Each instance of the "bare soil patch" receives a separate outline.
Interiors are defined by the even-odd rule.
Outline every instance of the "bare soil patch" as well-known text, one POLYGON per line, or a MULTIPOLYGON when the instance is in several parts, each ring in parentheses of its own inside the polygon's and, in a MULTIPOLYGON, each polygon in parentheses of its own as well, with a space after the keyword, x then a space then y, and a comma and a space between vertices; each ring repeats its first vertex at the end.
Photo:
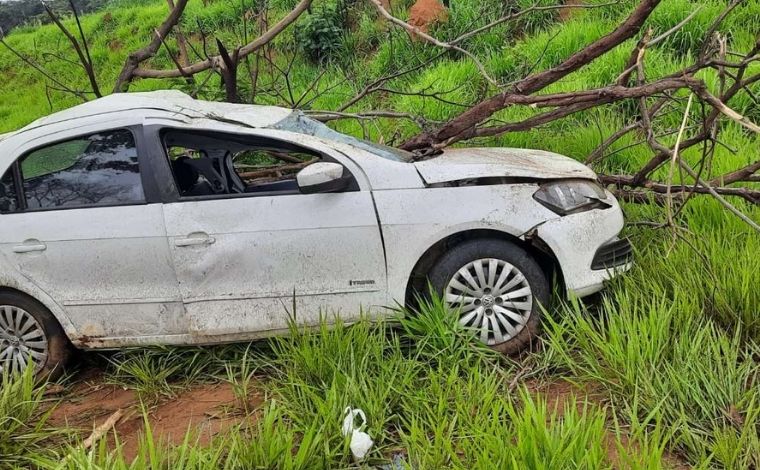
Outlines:
POLYGON ((568 406, 574 405, 580 414, 585 406, 589 407, 594 406, 601 408, 605 407, 605 397, 601 391, 589 385, 581 386, 565 380, 553 380, 549 381, 529 380, 525 385, 532 395, 537 396, 539 395, 545 399, 547 403, 547 408, 550 412, 556 410, 559 416, 563 415, 568 406))
MULTIPOLYGON (((562 22, 566 22, 572 19, 577 15, 581 8, 563 8, 559 10, 559 17, 562 22)), ((563 4, 570 6, 576 6, 585 4, 583 0, 566 0, 563 4)))
POLYGON ((411 8, 409 12, 409 18, 408 23, 413 26, 417 27, 421 31, 427 33, 432 25, 439 22, 445 22, 448 18, 448 9, 438 0, 418 0, 411 8))
MULTIPOLYGON (((199 446, 207 445, 213 438, 246 421, 254 423, 257 413, 246 416, 237 400, 230 384, 224 383, 200 384, 180 392, 174 398, 163 398, 155 404, 142 404, 135 391, 104 383, 102 377, 96 375, 77 382, 66 391, 51 413, 50 424, 55 427, 66 427, 79 431, 84 439, 96 428, 106 422, 110 416, 119 410, 123 410, 123 416, 108 434, 110 445, 115 446, 117 439, 126 457, 131 460, 136 455, 141 437, 145 431, 143 411, 147 414, 152 433, 156 439, 169 444, 181 444, 189 430, 199 446)), ((258 409, 264 400, 263 392, 255 390, 249 398, 248 410, 258 409)))

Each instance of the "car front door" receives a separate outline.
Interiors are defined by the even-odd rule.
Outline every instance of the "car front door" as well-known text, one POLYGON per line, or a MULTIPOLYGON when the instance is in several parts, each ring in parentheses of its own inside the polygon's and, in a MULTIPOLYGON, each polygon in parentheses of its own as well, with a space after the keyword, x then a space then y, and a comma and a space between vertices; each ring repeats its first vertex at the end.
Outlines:
POLYGON ((138 156, 136 140, 140 128, 125 128, 92 133, 56 142, 31 142, 3 177, 5 201, 0 210, 0 251, 11 268, 34 283, 62 306, 83 342, 187 333, 182 317, 183 308, 165 234, 162 204, 147 204, 141 160, 138 156))
POLYGON ((287 328, 290 317, 302 325, 317 325, 322 315, 329 320, 336 314, 349 322, 388 303, 383 245, 371 193, 365 182, 354 181, 352 187, 343 192, 324 194, 300 194, 294 179, 295 172, 308 162, 331 157, 308 148, 300 148, 288 143, 242 135, 185 131, 178 133, 164 130, 155 134, 172 169, 176 200, 164 204, 165 221, 181 291, 192 332, 199 336, 225 335, 229 339, 255 337, 287 328), (194 160, 227 154, 234 153, 235 168, 225 173, 223 159, 212 165, 194 160))

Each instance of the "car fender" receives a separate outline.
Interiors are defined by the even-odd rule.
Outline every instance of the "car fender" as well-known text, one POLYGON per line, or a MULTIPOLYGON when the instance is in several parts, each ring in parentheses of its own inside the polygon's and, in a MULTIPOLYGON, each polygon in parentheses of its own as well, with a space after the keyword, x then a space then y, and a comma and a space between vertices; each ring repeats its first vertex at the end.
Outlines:
POLYGON ((534 201, 532 196, 538 185, 530 184, 514 184, 380 191, 374 192, 377 210, 385 244, 390 298, 401 304, 405 301, 407 286, 416 265, 429 249, 442 240, 459 233, 475 230, 488 230, 519 238, 535 226, 558 216, 534 201))

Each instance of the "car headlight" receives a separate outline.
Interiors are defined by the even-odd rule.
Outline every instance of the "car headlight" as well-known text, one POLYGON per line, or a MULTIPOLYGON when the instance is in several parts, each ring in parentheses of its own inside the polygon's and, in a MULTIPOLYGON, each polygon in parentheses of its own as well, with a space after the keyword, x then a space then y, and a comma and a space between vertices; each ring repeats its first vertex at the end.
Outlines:
POLYGON ((549 183, 541 185, 540 189, 533 195, 534 199, 557 214, 564 215, 587 211, 592 209, 608 207, 611 206, 603 201, 607 200, 607 195, 603 187, 593 181, 583 180, 570 180, 549 183))

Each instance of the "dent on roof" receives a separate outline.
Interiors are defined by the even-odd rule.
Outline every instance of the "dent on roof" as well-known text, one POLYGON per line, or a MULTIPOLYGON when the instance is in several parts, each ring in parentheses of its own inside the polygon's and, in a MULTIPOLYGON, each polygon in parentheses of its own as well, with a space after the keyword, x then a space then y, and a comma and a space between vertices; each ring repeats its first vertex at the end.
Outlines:
POLYGON ((174 113, 191 118, 219 119, 257 128, 268 127, 284 119, 291 114, 291 110, 279 107, 237 104, 197 100, 182 92, 175 90, 164 90, 162 91, 112 94, 53 114, 34 121, 21 130, 27 130, 55 123, 86 117, 131 110, 153 110, 174 113))

